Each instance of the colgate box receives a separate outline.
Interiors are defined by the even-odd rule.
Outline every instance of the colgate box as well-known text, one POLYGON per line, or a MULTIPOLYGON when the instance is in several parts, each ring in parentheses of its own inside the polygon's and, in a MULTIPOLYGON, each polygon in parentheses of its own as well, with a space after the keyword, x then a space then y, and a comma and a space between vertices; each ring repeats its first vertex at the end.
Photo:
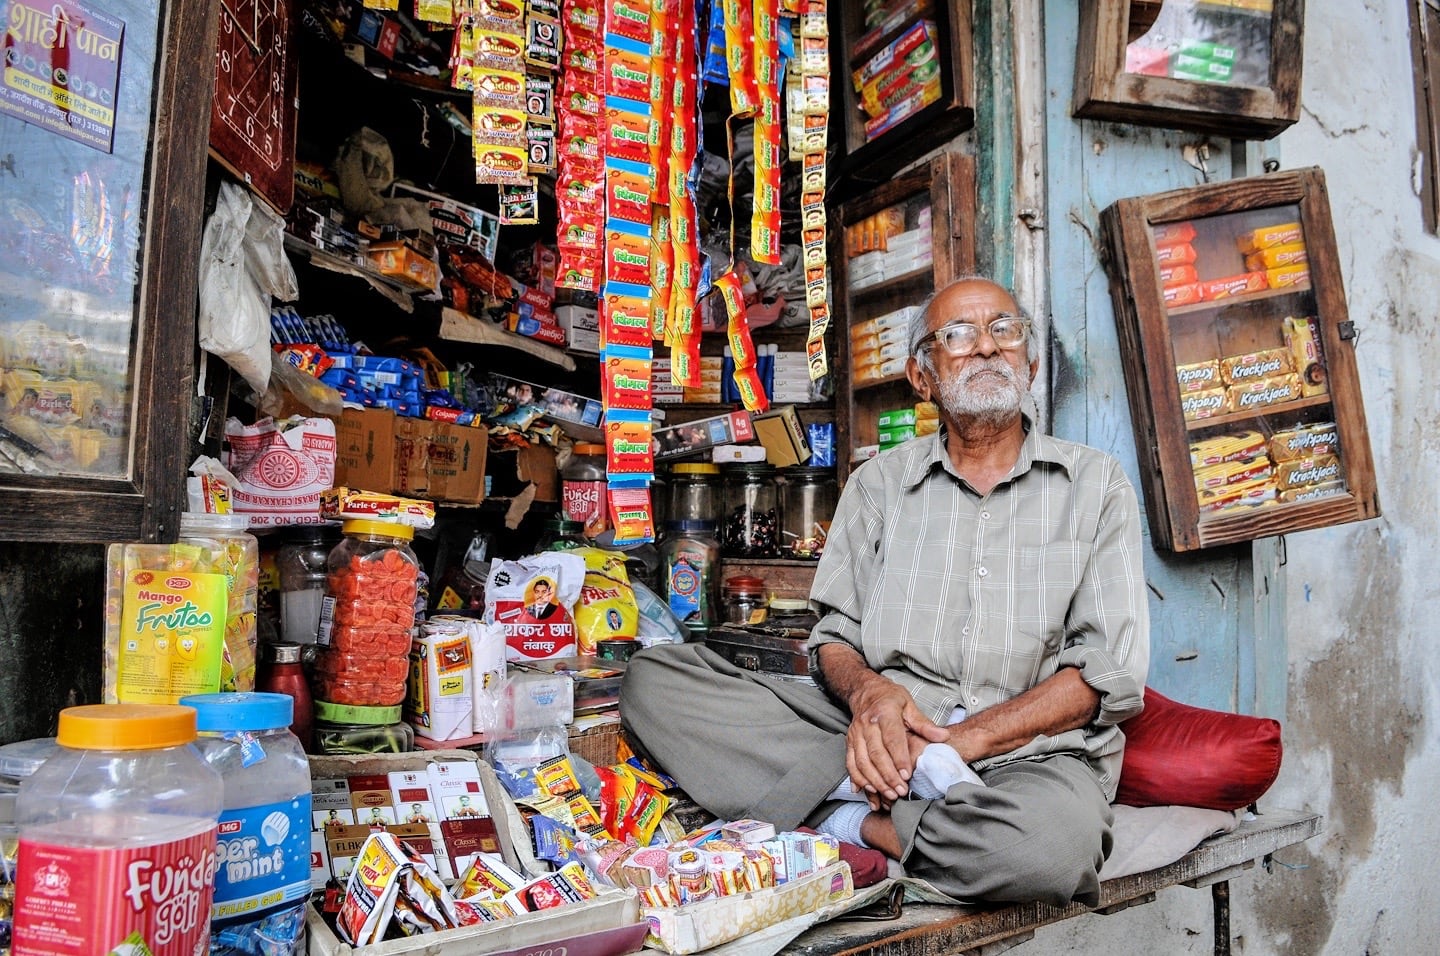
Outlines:
MULTIPOLYGON (((511 918, 355 948, 341 941, 324 915, 313 904, 306 909, 309 953, 319 956, 457 956, 482 953, 494 956, 536 956, 566 952, 571 956, 618 956, 638 951, 648 927, 640 917, 637 900, 632 893, 606 889, 595 899, 519 915, 511 918)), ((525 825, 516 807, 491 770, 473 751, 440 750, 424 753, 329 756, 309 757, 312 780, 319 781, 403 771, 424 771, 432 763, 462 761, 474 764, 489 808, 493 814, 505 863, 532 876, 539 876, 549 868, 535 859, 525 825)))

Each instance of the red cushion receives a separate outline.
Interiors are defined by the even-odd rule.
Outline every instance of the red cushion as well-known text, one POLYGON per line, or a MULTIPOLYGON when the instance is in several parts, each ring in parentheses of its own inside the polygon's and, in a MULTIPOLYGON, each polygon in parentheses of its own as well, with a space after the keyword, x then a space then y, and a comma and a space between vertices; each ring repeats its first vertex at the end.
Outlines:
POLYGON ((1178 805, 1231 811, 1252 804, 1272 785, 1278 774, 1282 757, 1281 726, 1276 720, 1211 710, 1178 703, 1146 687, 1144 712, 1120 725, 1126 738, 1122 770, 1114 803, 1136 807, 1178 805))

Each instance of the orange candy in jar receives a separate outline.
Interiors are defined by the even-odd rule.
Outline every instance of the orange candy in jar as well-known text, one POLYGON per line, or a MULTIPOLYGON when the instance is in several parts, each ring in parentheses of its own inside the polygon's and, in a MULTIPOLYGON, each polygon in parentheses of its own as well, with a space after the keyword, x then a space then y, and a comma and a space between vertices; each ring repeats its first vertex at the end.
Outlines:
POLYGON ((373 707, 400 705, 406 695, 408 660, 417 596, 418 562, 409 545, 415 531, 412 527, 380 521, 357 519, 342 524, 343 539, 328 556, 326 585, 317 644, 321 645, 316 670, 315 697, 331 703, 373 707))

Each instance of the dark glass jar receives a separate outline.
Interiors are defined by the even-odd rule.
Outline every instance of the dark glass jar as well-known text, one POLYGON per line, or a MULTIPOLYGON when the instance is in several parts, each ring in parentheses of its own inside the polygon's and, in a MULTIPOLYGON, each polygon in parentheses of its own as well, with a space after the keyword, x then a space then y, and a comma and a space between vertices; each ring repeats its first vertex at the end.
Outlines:
POLYGON ((721 527, 721 547, 724 556, 743 558, 774 558, 780 556, 780 523, 776 469, 764 463, 747 463, 727 466, 723 469, 724 489, 724 515, 721 527))

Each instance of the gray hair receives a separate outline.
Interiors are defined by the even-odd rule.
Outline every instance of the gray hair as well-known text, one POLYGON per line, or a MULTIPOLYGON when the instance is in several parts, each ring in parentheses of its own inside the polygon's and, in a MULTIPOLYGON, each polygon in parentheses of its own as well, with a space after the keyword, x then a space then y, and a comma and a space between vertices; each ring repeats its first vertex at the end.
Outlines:
MULTIPOLYGON (((919 344, 930 332, 929 324, 932 306, 938 297, 956 285, 967 282, 981 281, 998 285, 990 277, 975 273, 959 276, 944 287, 929 294, 920 304, 919 308, 911 317, 908 330, 909 353, 916 358, 923 371, 934 373, 934 366, 929 350, 920 351, 919 344)), ((1031 321, 1031 315, 1019 302, 1013 291, 1003 286, 999 286, 1015 301, 1021 317, 1031 321)), ((1033 338, 1033 323, 1025 341, 1027 363, 1032 360, 1033 338)))

